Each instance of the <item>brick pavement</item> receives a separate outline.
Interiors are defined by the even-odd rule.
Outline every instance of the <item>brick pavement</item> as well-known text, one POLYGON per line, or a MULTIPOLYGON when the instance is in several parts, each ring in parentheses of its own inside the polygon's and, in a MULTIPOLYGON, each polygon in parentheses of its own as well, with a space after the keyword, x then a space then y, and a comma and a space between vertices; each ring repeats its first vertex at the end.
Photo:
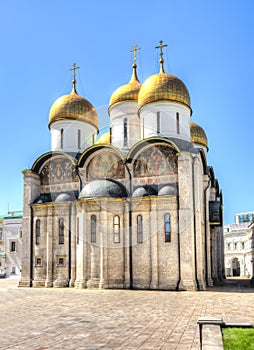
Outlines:
POLYGON ((171 350, 175 349, 180 350, 199 349, 199 336, 197 322, 199 316, 220 316, 227 322, 235 321, 242 322, 254 322, 254 289, 242 288, 235 286, 214 287, 204 292, 133 291, 125 290, 102 290, 58 289, 17 288, 18 280, 0 279, 1 331, 0 349, 23 350, 36 350, 57 349, 80 350, 111 349, 124 350, 132 349, 149 350, 154 349, 171 350))

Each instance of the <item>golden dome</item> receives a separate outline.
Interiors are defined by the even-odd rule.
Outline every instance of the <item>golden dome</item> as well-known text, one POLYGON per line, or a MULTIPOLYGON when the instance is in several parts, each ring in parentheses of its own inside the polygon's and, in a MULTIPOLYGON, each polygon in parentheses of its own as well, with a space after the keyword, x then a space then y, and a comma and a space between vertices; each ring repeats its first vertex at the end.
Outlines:
POLYGON ((49 117, 49 126, 54 122, 62 120, 79 120, 90 124, 94 126, 98 129, 98 117, 95 109, 91 103, 83 97, 79 96, 76 91, 75 85, 74 84, 72 91, 69 95, 64 95, 57 99, 53 104, 50 110, 49 117))
POLYGON ((102 134, 96 142, 95 144, 97 145, 100 144, 110 144, 110 132, 105 132, 107 133, 102 134))
POLYGON ((207 136, 205 132, 202 127, 201 127, 197 124, 193 122, 190 122, 190 127, 191 137, 192 143, 201 144, 199 145, 205 146, 208 150, 208 141, 207 136))
POLYGON ((165 73, 162 68, 159 74, 155 74, 150 77, 143 83, 139 93, 138 102, 140 108, 147 104, 156 102, 161 101, 173 101, 181 103, 185 105, 190 108, 190 98, 189 93, 184 83, 179 79, 173 75, 165 73))
POLYGON ((139 81, 137 77, 136 69, 137 65, 133 63, 133 71, 132 76, 128 84, 126 84, 122 86, 115 90, 110 99, 109 106, 110 107, 114 104, 119 102, 130 101, 138 101, 138 95, 142 84, 139 81))

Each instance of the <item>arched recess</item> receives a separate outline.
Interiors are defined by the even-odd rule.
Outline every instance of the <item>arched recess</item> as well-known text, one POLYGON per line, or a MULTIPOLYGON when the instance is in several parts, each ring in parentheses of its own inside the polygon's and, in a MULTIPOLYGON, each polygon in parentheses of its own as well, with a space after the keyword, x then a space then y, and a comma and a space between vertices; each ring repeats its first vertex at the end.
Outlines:
POLYGON ((200 152, 200 154, 203 167, 203 174, 206 175, 208 174, 208 169, 206 157, 204 150, 201 147, 200 152))
POLYGON ((95 145, 86 150, 81 156, 78 163, 79 168, 85 168, 85 178, 88 182, 93 180, 100 179, 125 179, 125 171, 124 158, 121 152, 116 148, 110 145, 95 145))
POLYGON ((132 163, 133 167, 133 178, 144 177, 158 176, 169 175, 177 175, 177 156, 179 152, 178 148, 171 140, 163 138, 156 137, 143 140, 134 146, 130 151, 127 157, 127 162, 132 163))
POLYGON ((31 170, 39 174, 41 179, 41 186, 48 186, 79 181, 78 174, 77 176, 76 160, 72 157, 64 152, 47 152, 38 158, 34 163, 31 170))

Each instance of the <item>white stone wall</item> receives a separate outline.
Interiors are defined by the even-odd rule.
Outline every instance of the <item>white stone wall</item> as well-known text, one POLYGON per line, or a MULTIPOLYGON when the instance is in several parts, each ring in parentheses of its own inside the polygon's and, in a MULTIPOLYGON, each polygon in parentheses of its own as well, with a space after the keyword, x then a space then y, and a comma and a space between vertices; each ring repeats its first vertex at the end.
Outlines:
POLYGON ((87 148, 93 145, 95 142, 97 134, 97 128, 90 124, 81 121, 73 120, 67 121, 61 120, 63 121, 56 121, 50 125, 51 137, 51 151, 76 152, 83 152, 87 148), (78 141, 78 130, 80 130, 80 146, 79 148, 78 141), (61 130, 63 130, 63 138, 61 143, 61 130))
POLYGON ((124 102, 118 103, 112 106, 109 111, 110 118, 111 136, 111 144, 116 147, 122 150, 128 150, 136 143, 141 140, 141 131, 140 120, 137 112, 138 110, 138 106, 137 102, 131 101, 133 102, 124 102), (128 144, 124 145, 124 123, 125 117, 127 120, 127 143, 128 144))
POLYGON ((191 142, 190 129, 189 120, 190 122, 190 109, 181 104, 170 102, 159 102, 144 106, 139 113, 140 115, 141 131, 141 135, 142 139, 154 136, 159 136, 171 138, 171 137, 180 139, 191 142), (157 132, 157 115, 158 111, 160 115, 160 133, 157 132), (177 123, 176 114, 179 113, 179 134, 177 131, 177 123))

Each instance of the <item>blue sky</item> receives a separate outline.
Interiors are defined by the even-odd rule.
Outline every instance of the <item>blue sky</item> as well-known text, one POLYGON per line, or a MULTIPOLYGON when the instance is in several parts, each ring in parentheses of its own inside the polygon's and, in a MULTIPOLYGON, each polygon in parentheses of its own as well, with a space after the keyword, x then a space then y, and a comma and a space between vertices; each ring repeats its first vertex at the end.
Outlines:
MULTIPOLYGON (((116 88, 128 82, 131 74, 132 55, 129 51, 135 42, 141 49, 137 55, 138 75, 141 82, 158 71, 158 54, 154 47, 162 40, 169 45, 164 53, 166 71, 175 75, 184 81, 190 93, 193 111, 192 120, 200 124, 206 131, 209 142, 208 164, 213 166, 224 195, 224 223, 234 222, 234 212, 253 211, 254 188, 252 180, 254 171, 253 158, 253 146, 254 52, 254 2, 250 0, 225 0, 203 1, 193 0, 121 1, 50 0, 9 0, 0 3, 0 23, 1 45, 0 63, 1 95, 1 130, 0 215, 10 210, 21 210, 23 189, 22 170, 30 168, 37 157, 50 149, 50 134, 48 128, 48 113, 52 104, 58 97, 71 91, 71 73, 69 69, 75 61, 80 67, 77 79, 79 94, 84 96, 97 108, 102 111, 106 109, 111 95, 116 88)), ((103 117, 101 123, 101 128, 109 124, 108 116, 103 117)))

